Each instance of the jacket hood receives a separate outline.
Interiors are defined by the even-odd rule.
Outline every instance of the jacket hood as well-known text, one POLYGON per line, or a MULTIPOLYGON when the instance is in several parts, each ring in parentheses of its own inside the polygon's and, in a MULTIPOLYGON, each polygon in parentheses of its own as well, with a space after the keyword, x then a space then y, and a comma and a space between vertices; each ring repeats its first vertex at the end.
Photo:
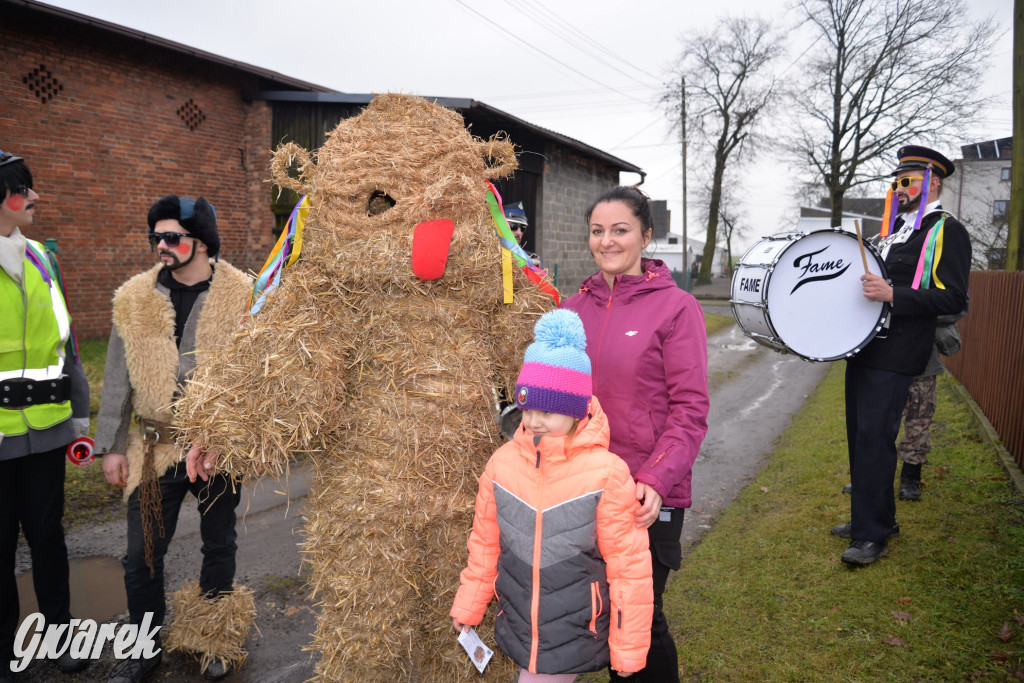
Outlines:
POLYGON ((614 294, 617 303, 624 303, 636 297, 655 290, 678 287, 669 270, 663 261, 656 259, 641 259, 642 275, 619 275, 615 277, 615 284, 614 291, 610 289, 601 270, 588 278, 581 284, 579 292, 588 294, 595 297, 600 302, 605 302, 614 294))
POLYGON ((549 463, 565 459, 570 459, 592 448, 607 450, 610 439, 610 428, 608 420, 596 396, 592 396, 588 409, 588 416, 580 421, 575 436, 571 438, 560 436, 556 437, 546 436, 539 438, 539 443, 535 444, 535 438, 522 424, 516 431, 512 440, 520 446, 520 452, 532 462, 536 459, 538 450, 542 460, 549 463), (566 450, 566 443, 570 444, 566 450))

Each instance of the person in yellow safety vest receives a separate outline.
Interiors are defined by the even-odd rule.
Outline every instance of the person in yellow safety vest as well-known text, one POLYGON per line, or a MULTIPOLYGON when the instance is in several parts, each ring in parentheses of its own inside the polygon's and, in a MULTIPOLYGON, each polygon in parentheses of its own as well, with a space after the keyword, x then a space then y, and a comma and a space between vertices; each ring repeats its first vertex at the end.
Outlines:
MULTIPOLYGON (((19 602, 14 572, 19 526, 31 551, 33 581, 39 609, 48 624, 67 624, 71 621, 68 559, 63 530, 65 462, 67 444, 89 430, 89 388, 71 338, 70 318, 56 273, 52 271, 42 245, 25 237, 20 230, 32 227, 37 199, 30 170, 20 157, 0 151, 0 683, 14 679, 9 662, 14 658, 14 640, 19 618, 19 602)), ((89 660, 73 658, 68 647, 58 660, 59 670, 69 673, 84 669, 89 660)))

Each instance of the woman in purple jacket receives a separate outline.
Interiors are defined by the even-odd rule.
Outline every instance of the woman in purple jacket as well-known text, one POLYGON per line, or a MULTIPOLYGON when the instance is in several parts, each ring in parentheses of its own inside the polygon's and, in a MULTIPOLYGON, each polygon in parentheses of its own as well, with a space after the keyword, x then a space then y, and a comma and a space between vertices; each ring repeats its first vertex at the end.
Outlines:
MULTIPOLYGON (((678 288, 664 262, 640 256, 652 238, 653 222, 649 198, 637 188, 614 187, 601 194, 586 213, 590 249, 600 270, 582 283, 579 292, 561 305, 579 313, 587 334, 587 352, 591 360, 594 391, 609 418, 611 433, 609 450, 624 459, 637 483, 637 525, 648 527, 654 574, 655 604, 651 644, 646 668, 630 681, 679 682, 676 649, 662 607, 662 596, 670 570, 678 570, 681 560, 681 535, 684 508, 691 506, 691 469, 707 429, 708 400, 706 335, 702 307, 690 294, 678 288)), ((623 680, 611 671, 611 681, 623 680)))

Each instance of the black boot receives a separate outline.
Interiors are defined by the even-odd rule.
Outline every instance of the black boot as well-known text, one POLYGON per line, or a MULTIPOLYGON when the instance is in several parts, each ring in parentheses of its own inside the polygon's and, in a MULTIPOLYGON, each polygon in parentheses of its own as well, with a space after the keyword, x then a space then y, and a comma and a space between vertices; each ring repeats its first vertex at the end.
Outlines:
POLYGON ((912 465, 904 462, 901 470, 899 494, 899 500, 915 501, 919 501, 922 495, 921 482, 921 465, 912 465))

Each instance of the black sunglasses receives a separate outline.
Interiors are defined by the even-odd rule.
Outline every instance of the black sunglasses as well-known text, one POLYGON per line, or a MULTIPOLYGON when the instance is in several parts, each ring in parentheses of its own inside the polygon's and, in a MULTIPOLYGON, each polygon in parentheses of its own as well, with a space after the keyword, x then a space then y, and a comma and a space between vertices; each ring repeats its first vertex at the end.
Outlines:
POLYGON ((192 235, 174 232, 166 232, 160 233, 150 232, 148 235, 148 240, 153 250, 157 247, 160 241, 164 241, 168 247, 175 248, 180 244, 181 238, 186 237, 192 237, 192 235))

